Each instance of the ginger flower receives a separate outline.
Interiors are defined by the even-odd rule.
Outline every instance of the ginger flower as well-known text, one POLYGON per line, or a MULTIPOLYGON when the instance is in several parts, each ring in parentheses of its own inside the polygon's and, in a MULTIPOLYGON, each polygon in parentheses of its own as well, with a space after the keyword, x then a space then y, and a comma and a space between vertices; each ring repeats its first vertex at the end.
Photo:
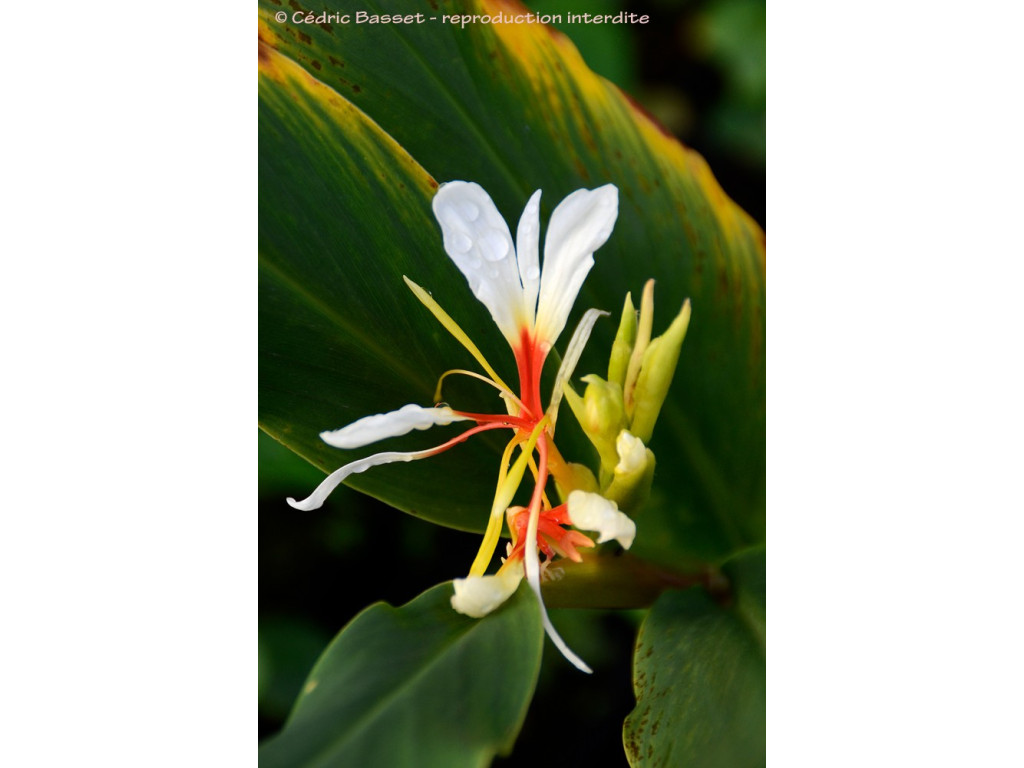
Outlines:
POLYGON ((568 648, 549 621, 541 594, 541 582, 554 558, 581 559, 577 548, 596 545, 583 531, 597 532, 598 543, 615 539, 628 549, 635 534, 635 525, 611 500, 575 488, 574 476, 552 441, 563 387, 569 379, 596 320, 603 312, 587 310, 568 344, 547 408, 541 400, 541 372, 546 358, 564 328, 577 295, 594 262, 593 254, 611 235, 618 213, 618 189, 612 185, 570 193, 553 211, 545 237, 543 271, 539 253, 539 190, 530 197, 518 225, 514 244, 508 226, 485 191, 475 183, 456 181, 441 185, 433 201, 433 211, 441 227, 445 249, 512 348, 519 374, 518 393, 503 381, 456 322, 421 287, 404 278, 415 295, 478 362, 486 375, 457 368, 442 375, 434 400, 439 400, 444 377, 453 374, 472 376, 498 389, 505 413, 467 413, 442 404, 431 407, 409 404, 389 413, 367 416, 341 429, 320 433, 323 440, 333 446, 351 450, 380 440, 459 421, 474 422, 473 426, 437 447, 415 452, 381 452, 345 465, 328 476, 306 500, 287 502, 301 511, 318 508, 334 488, 351 475, 385 463, 416 460, 436 455, 480 432, 505 428, 512 432, 499 466, 496 490, 481 547, 466 578, 454 580, 453 609, 473 617, 484 616, 510 597, 524 576, 538 599, 546 632, 566 658, 584 672, 591 669, 568 648), (506 516, 511 537, 499 570, 494 575, 484 575, 494 555, 506 516), (527 507, 510 506, 528 468, 535 483, 527 507), (548 476, 554 476, 567 497, 562 504, 552 505, 547 492, 548 476))

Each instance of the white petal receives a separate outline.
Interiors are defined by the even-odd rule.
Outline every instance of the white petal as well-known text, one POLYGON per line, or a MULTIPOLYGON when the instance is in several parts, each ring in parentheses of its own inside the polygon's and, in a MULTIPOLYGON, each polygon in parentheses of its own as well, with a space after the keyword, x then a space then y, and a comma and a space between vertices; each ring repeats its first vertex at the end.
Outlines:
POLYGON ((318 509, 334 489, 352 474, 360 473, 374 466, 396 462, 406 462, 428 457, 437 453, 436 447, 422 451, 402 453, 398 452, 386 452, 375 454, 348 464, 331 473, 314 491, 310 496, 300 502, 290 497, 286 500, 291 507, 304 511, 318 509))
POLYGON ((551 622, 546 610, 543 600, 540 583, 540 569, 537 543, 537 528, 538 514, 533 514, 527 529, 524 564, 528 582, 537 599, 541 611, 542 621, 546 633, 563 656, 578 669, 586 673, 593 673, 588 665, 577 655, 572 651, 558 633, 551 622))
POLYGON ((616 440, 616 448, 619 458, 619 462, 614 469, 615 474, 624 474, 634 472, 643 467, 646 462, 646 448, 641 439, 636 437, 626 430, 622 430, 616 440))
POLYGON ((454 579, 454 594, 451 599, 451 605, 458 612, 474 618, 480 618, 488 614, 503 603, 516 591, 523 575, 521 570, 509 568, 501 574, 482 576, 470 576, 465 579, 454 579))
POLYGON ((454 181, 441 185, 433 200, 433 211, 442 229, 444 249, 466 278, 474 294, 488 309, 494 321, 511 344, 517 344, 519 326, 523 321, 523 292, 512 239, 507 225, 487 193, 477 183, 454 181))
POLYGON ((588 310, 580 320, 567 348, 556 377, 547 414, 551 420, 553 430, 557 420, 557 411, 563 396, 563 386, 571 377, 588 340, 594 325, 599 317, 610 313, 592 308, 588 310))
POLYGON ((523 289, 524 311, 532 326, 536 313, 536 306, 540 283, 539 238, 540 225, 539 216, 539 203, 542 190, 537 190, 530 198, 519 221, 516 237, 516 249, 519 274, 523 289))
POLYGON ((321 432, 320 436, 323 441, 337 448, 350 449, 365 446, 386 438, 404 435, 414 430, 424 430, 436 425, 446 425, 456 421, 473 420, 468 417, 456 415, 450 408, 444 407, 425 408, 415 404, 408 404, 395 411, 364 417, 338 430, 321 432))
POLYGON ((598 543, 602 543, 615 539, 626 549, 630 548, 635 537, 636 529, 635 523, 627 516, 619 511, 615 503, 597 494, 577 490, 570 493, 567 501, 569 517, 574 527, 586 531, 594 531, 599 533, 598 543))
POLYGON ((545 237, 544 260, 536 322, 538 337, 553 343, 563 329, 580 289, 593 263, 593 254, 610 236, 618 215, 618 189, 613 185, 609 184, 594 190, 577 190, 564 199, 553 212, 545 237))

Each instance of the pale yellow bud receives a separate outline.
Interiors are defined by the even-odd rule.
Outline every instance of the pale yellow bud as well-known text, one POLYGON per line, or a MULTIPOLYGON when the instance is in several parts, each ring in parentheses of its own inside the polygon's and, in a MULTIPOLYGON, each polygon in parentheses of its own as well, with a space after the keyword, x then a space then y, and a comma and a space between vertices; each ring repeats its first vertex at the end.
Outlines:
POLYGON ((634 404, 631 416, 630 431, 646 443, 650 438, 673 377, 688 326, 691 311, 688 298, 667 331, 649 343, 645 352, 634 392, 634 404))

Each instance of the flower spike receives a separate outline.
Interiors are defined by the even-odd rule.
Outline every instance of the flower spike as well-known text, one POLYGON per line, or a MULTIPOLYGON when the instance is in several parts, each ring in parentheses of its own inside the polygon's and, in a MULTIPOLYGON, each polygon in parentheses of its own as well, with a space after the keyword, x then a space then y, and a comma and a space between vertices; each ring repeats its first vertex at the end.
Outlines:
MULTIPOLYGON (((556 205, 546 232, 542 267, 539 243, 541 191, 531 194, 518 223, 514 244, 509 227, 486 192, 474 182, 453 181, 440 186, 431 206, 441 229, 443 247, 512 349, 518 369, 519 391, 514 391, 501 379, 468 335, 426 290, 404 276, 408 287, 425 307, 477 361, 484 373, 454 368, 440 375, 434 397, 439 401, 445 377, 456 373, 497 388, 504 413, 472 413, 440 404, 429 408, 412 403, 392 412, 367 416, 343 428, 320 433, 326 444, 345 449, 359 448, 385 439, 462 420, 476 425, 435 448, 414 452, 382 452, 350 463, 331 473, 307 499, 287 502, 300 510, 316 509, 341 482, 351 475, 382 464, 417 460, 438 454, 484 430, 509 429, 513 432, 504 450, 484 537, 467 577, 454 580, 453 609, 474 619, 487 615, 509 598, 525 577, 537 598, 545 631, 564 656, 582 672, 592 671, 565 643, 548 617, 541 590, 542 579, 555 577, 549 566, 556 557, 580 561, 579 548, 597 544, 578 529, 598 532, 600 542, 615 538, 627 548, 632 542, 636 526, 609 501, 592 493, 572 489, 596 487, 597 482, 584 467, 565 462, 554 443, 554 426, 562 396, 597 319, 607 313, 593 308, 583 315, 567 347, 546 410, 541 403, 541 375, 546 358, 564 328, 578 294, 594 262, 593 253, 608 240, 618 215, 618 190, 611 183, 594 190, 577 190, 556 205), (486 575, 507 518, 511 539, 499 570, 486 575), (527 507, 511 506, 528 471, 535 481, 527 507), (568 494, 568 502, 553 505, 547 488, 549 475, 555 475, 559 494, 568 494), (590 482, 581 482, 581 468, 590 482)), ((632 462, 638 449, 623 450, 623 462, 632 462)))

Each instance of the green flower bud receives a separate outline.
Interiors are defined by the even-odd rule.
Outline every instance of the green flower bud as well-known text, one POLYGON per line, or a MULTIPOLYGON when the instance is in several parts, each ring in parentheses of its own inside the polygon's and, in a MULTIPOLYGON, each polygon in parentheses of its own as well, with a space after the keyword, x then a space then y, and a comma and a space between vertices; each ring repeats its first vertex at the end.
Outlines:
POLYGON ((684 338, 687 330, 691 312, 688 298, 667 331, 648 345, 645 351, 634 391, 630 427, 631 432, 646 443, 650 438, 673 377, 684 338))
POLYGON ((632 418, 635 405, 635 391, 644 356, 650 341, 653 324, 653 301, 654 279, 649 279, 645 284, 642 295, 640 312, 635 341, 629 362, 623 387, 624 401, 627 417, 632 418))
POLYGON ((580 463, 568 462, 565 466, 566 470, 562 477, 555 479, 560 498, 566 499, 571 492, 577 490, 593 493, 599 492, 599 485, 596 477, 588 467, 580 463), (563 485, 563 479, 567 484, 563 485))
POLYGON ((624 388, 629 362, 632 354, 637 332, 637 322, 636 311, 631 299, 631 294, 627 292, 619 327, 613 343, 609 360, 607 380, 611 383, 619 384, 620 390, 624 388))
POLYGON ((564 388, 565 398, 584 432, 596 448, 601 459, 602 473, 611 471, 618 461, 618 455, 615 446, 615 441, 619 433, 626 425, 621 389, 617 385, 605 381, 595 374, 591 374, 582 378, 588 385, 582 398, 567 384, 564 388))

